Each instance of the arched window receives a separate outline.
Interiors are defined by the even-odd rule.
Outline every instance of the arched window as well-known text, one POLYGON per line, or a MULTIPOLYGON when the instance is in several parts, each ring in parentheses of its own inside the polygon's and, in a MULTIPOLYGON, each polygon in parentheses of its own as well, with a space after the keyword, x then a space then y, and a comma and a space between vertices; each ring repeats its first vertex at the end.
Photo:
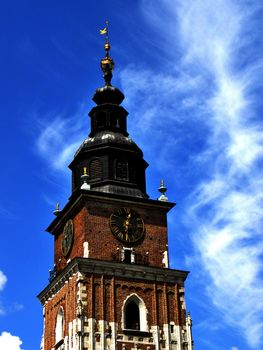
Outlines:
POLYGON ((90 178, 91 180, 100 179, 102 178, 102 165, 100 160, 98 159, 94 159, 90 161, 89 170, 90 174, 90 178))
POLYGON ((140 317, 139 308, 137 304, 133 299, 132 301, 130 301, 126 307, 125 314, 125 321, 126 329, 129 329, 140 330, 140 317))
POLYGON ((64 313, 62 307, 60 307, 57 316, 56 323, 56 327, 55 334, 56 344, 62 339, 64 338, 64 313))
POLYGON ((125 160, 116 160, 115 170, 116 172, 116 179, 123 180, 128 180, 128 162, 125 160))
POLYGON ((104 127, 106 124, 106 113, 102 111, 97 113, 96 114, 96 118, 95 116, 96 120, 95 118, 96 122, 96 127, 99 128, 104 127))
POLYGON ((124 303, 123 312, 123 320, 122 324, 124 329, 129 330, 131 330, 148 331, 147 322, 147 310, 143 300, 136 295, 137 294, 132 294, 132 295, 128 297, 124 303))
POLYGON ((111 125, 112 127, 116 127, 117 125, 117 119, 118 121, 116 114, 111 112, 110 115, 110 119, 111 125))

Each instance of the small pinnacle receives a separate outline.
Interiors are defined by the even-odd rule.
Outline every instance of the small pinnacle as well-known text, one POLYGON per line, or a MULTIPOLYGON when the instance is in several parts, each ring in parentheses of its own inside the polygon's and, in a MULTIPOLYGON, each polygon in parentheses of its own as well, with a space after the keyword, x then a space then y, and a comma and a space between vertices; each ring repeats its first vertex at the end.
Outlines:
POLYGON ((81 299, 78 299, 77 306, 77 316, 80 317, 82 315, 83 311, 83 305, 81 299))
POLYGON ((192 326, 192 321, 191 317, 190 312, 188 312, 187 317, 187 321, 190 326, 192 326))
POLYGON ((161 201, 166 201, 167 203, 168 199, 165 195, 165 194, 167 190, 167 189, 164 184, 164 180, 161 180, 161 183, 159 189, 158 187, 158 191, 162 194, 161 195, 158 200, 161 201))
POLYGON ((58 216, 58 215, 61 211, 60 210, 60 206, 58 201, 56 204, 56 208, 53 212, 54 215, 57 216, 58 216))

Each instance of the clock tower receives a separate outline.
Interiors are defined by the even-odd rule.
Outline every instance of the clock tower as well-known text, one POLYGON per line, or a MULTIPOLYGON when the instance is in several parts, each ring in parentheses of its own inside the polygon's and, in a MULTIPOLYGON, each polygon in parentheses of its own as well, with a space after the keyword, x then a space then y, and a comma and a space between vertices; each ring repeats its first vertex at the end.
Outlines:
POLYGON ((167 350, 193 350, 190 314, 186 315, 184 292, 184 285, 188 272, 170 268, 168 256, 167 214, 174 206, 165 195, 166 190, 162 181, 159 190, 161 194, 159 200, 150 200, 146 192, 145 171, 148 165, 141 150, 129 136, 126 121, 128 113, 121 105, 124 98, 123 92, 111 85, 114 63, 109 54, 110 44, 106 35, 105 56, 100 62, 105 82, 103 87, 97 89, 92 99, 96 105, 89 113, 91 125, 89 137, 82 142, 69 167, 72 172, 72 193, 65 207, 61 211, 58 206, 54 212, 56 217, 46 230, 54 236, 54 269, 50 274, 49 284, 38 296, 43 306, 44 330, 41 346, 42 350, 167 350))

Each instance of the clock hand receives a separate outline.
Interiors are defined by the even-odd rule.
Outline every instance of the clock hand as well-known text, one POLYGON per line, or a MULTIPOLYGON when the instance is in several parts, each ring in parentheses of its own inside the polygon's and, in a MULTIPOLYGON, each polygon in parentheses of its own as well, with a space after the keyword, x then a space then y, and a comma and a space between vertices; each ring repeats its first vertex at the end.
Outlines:
POLYGON ((131 216, 130 212, 127 216, 125 221, 124 222, 125 231, 128 232, 128 230, 130 226, 130 220, 131 216))

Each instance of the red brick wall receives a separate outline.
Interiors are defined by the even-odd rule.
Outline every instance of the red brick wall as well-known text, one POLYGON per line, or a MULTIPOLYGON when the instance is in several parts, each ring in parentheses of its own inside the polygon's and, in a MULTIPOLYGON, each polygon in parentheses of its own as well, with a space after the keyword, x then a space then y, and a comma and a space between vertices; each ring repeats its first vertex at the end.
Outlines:
POLYGON ((76 276, 71 279, 62 287, 54 297, 45 304, 45 335, 44 337, 45 341, 44 348, 50 350, 55 344, 55 334, 57 313, 58 313, 60 307, 62 307, 64 312, 64 332, 65 336, 68 335, 68 323, 75 319, 77 294, 76 276))
MULTIPOLYGON (((89 201, 72 216, 74 227, 74 241, 71 251, 67 257, 63 257, 61 248, 63 229, 55 235, 54 259, 58 271, 64 270, 68 260, 77 257, 83 257, 83 244, 86 240, 89 245, 89 258, 111 261, 118 248, 120 249, 127 245, 117 240, 110 231, 109 220, 111 213, 120 208, 125 206, 135 210, 140 214, 144 221, 146 230, 144 239, 137 244, 132 246, 137 254, 145 255, 149 251, 149 266, 162 267, 163 252, 167 250, 167 222, 165 210, 158 208, 131 203, 118 206, 111 204, 106 201, 94 202, 89 201)), ((93 274, 88 274, 83 282, 87 289, 87 303, 84 307, 84 312, 86 317, 118 323, 118 333, 121 333, 122 309, 125 299, 133 293, 137 294, 145 303, 147 310, 147 322, 149 330, 153 324, 161 326, 172 321, 177 325, 182 325, 185 320, 185 312, 181 306, 179 291, 179 286, 168 283, 156 283, 152 281, 138 280, 123 278, 119 278, 93 274)), ((74 277, 50 300, 45 305, 45 349, 49 350, 54 346, 55 338, 56 317, 60 306, 63 307, 65 318, 65 335, 68 335, 68 325, 76 316, 77 290, 76 277, 74 277)), ((143 345, 140 349, 145 350, 143 345)))
MULTIPOLYGON (((62 234, 62 229, 55 239, 55 263, 59 271, 62 270, 66 265, 67 260, 76 257, 83 257, 83 245, 84 241, 88 241, 89 245, 89 258, 112 261, 113 255, 117 253, 117 249, 127 245, 121 242, 114 237, 110 230, 109 223, 109 218, 112 212, 120 208, 107 203, 91 202, 84 207, 72 218, 74 225, 74 242, 71 252, 67 258, 63 257, 61 248, 62 234)), ((130 206, 138 212, 144 220, 146 229, 144 239, 136 245, 133 245, 136 253, 142 257, 145 257, 147 250, 149 253, 149 265, 162 267, 163 252, 167 249, 167 239, 166 216, 165 212, 155 208, 137 208, 130 206)))
MULTIPOLYGON (((158 324, 161 327, 169 322, 173 321, 175 325, 180 324, 185 321, 185 313, 178 300, 178 296, 177 291, 179 286, 174 284, 156 283, 151 281, 129 280, 122 278, 117 278, 90 274, 84 279, 83 283, 87 290, 87 304, 84 308, 84 313, 87 318, 95 318, 97 321, 103 319, 109 322, 118 322, 118 333, 122 333, 122 310, 124 302, 128 296, 134 293, 138 295, 144 302, 148 311, 147 316, 147 323, 150 331, 151 326, 158 324)), ((77 283, 76 276, 69 280, 55 296, 45 304, 45 349, 49 350, 55 345, 55 337, 56 319, 59 308, 62 306, 64 311, 65 323, 64 335, 68 335, 68 323, 72 321, 76 318, 77 295, 77 283)))
POLYGON ((176 299, 177 297, 176 291, 177 289, 177 285, 169 284, 167 286, 163 283, 157 283, 155 287, 155 282, 149 281, 129 280, 117 278, 110 278, 106 276, 90 276, 86 278, 84 283, 87 288, 88 305, 85 309, 85 313, 88 318, 94 317, 98 320, 104 319, 109 322, 118 322, 121 328, 122 313, 122 309, 125 299, 130 295, 134 293, 138 295, 144 302, 148 311, 147 318, 147 322, 149 327, 157 324, 156 319, 156 313, 159 325, 166 324, 172 321, 177 325, 182 315, 181 308, 176 299), (156 296, 155 289, 158 291, 156 296))

